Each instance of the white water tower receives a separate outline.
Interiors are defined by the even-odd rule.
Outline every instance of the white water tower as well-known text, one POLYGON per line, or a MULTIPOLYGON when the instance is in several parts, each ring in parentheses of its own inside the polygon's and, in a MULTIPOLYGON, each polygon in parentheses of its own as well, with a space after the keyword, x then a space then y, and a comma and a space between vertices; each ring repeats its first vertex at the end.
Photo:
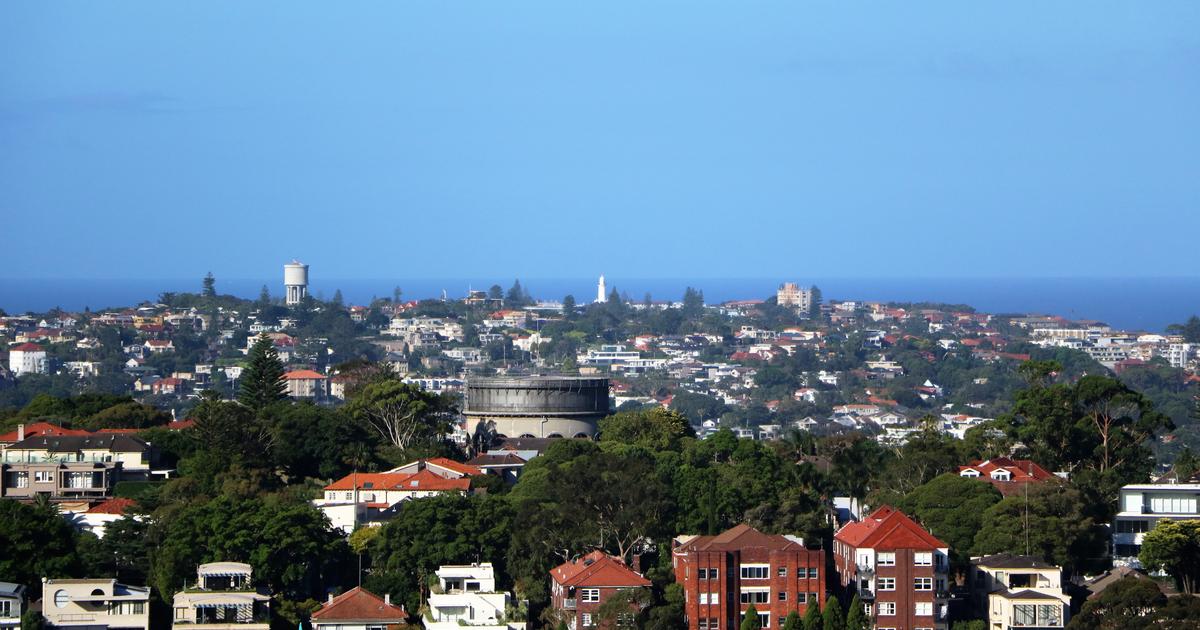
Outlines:
POLYGON ((300 263, 298 260, 294 260, 284 266, 284 282, 286 293, 286 304, 291 305, 298 304, 307 295, 308 275, 308 265, 300 263))

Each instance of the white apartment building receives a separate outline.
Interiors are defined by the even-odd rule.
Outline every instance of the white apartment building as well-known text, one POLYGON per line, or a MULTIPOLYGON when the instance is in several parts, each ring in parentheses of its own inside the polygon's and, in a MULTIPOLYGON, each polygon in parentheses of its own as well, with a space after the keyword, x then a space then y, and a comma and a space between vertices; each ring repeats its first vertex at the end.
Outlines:
POLYGON ((788 282, 781 285, 777 292, 777 304, 782 307, 791 307, 799 311, 807 311, 811 308, 813 293, 811 288, 800 288, 796 283, 788 282))
POLYGON ((577 356, 577 363, 582 366, 614 366, 636 361, 641 358, 640 352, 626 350, 626 346, 617 344, 613 345, 603 345, 598 349, 590 349, 586 352, 577 356))
POLYGON ((527 623, 507 620, 506 613, 512 601, 511 594, 496 590, 493 564, 489 563, 441 566, 437 571, 438 587, 429 597, 428 610, 423 620, 426 630, 458 630, 464 626, 482 630, 524 630, 527 623))
POLYGON ((150 588, 120 584, 114 579, 42 579, 43 598, 42 613, 49 627, 94 630, 140 629, 149 630, 149 606, 150 588))
POLYGON ((13 375, 18 377, 26 374, 41 373, 46 373, 48 369, 47 353, 42 347, 32 343, 24 343, 9 349, 9 368, 13 375))
POLYGON ((978 609, 988 620, 988 628, 995 630, 1008 630, 1033 627, 1047 629, 1064 627, 1070 614, 1070 596, 1063 592, 1060 568, 1046 563, 1034 557, 1005 554, 971 558, 972 591, 975 595, 978 609))
POLYGON ((1118 510, 1112 530, 1113 557, 1115 565, 1141 567, 1138 558, 1144 534, 1153 529, 1160 520, 1183 520, 1200 519, 1200 484, 1169 484, 1138 484, 1123 486, 1120 491, 1118 510))

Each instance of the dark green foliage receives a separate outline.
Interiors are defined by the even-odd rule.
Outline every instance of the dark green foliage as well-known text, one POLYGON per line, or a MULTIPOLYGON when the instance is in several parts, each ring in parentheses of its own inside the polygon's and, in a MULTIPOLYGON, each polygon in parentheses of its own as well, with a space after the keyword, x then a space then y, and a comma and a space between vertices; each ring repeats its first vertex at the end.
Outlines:
POLYGON ((782 630, 803 630, 803 622, 799 614, 795 611, 790 611, 786 617, 783 625, 782 630))
POLYGON ((855 593, 850 603, 849 611, 846 618, 845 626, 846 630, 871 630, 871 625, 870 619, 865 610, 864 605, 857 593, 855 593))
POLYGON ((1167 328, 1168 332, 1182 335, 1186 343, 1200 343, 1200 317, 1192 314, 1184 324, 1172 324, 1167 328))
POLYGON ((48 503, 25 504, 9 499, 0 499, 0 551, 0 573, 6 581, 27 585, 32 595, 39 591, 42 578, 82 577, 78 574, 82 567, 76 552, 76 535, 71 525, 48 503))
POLYGON ((403 450, 412 448, 427 448, 448 432, 452 418, 453 404, 450 399, 425 392, 415 385, 403 382, 388 374, 367 384, 354 394, 345 407, 345 412, 361 424, 364 430, 377 434, 381 440, 403 450))
POLYGON ((1158 521, 1154 529, 1144 535, 1139 559, 1146 569, 1154 571, 1163 570, 1174 578, 1177 586, 1184 593, 1195 594, 1200 586, 1200 520, 1185 520, 1177 521, 1163 519, 1158 521))
POLYGON ((1029 484, 1023 493, 1005 498, 982 513, 982 523, 974 541, 974 552, 978 554, 1010 553, 1035 555, 1070 572, 1093 567, 1105 553, 1107 543, 1104 531, 1084 514, 1084 502, 1080 493, 1068 485, 1055 482, 1046 482, 1037 484, 1029 484))
POLYGON ((1098 595, 1090 599, 1085 603, 1080 612, 1071 619, 1067 627, 1072 630, 1122 630, 1154 627, 1153 620, 1155 610, 1166 603, 1167 599, 1157 584, 1153 580, 1127 577, 1112 584, 1098 595))
POLYGON ((238 401, 247 408, 257 412, 272 404, 286 399, 286 386, 284 380, 284 367, 269 336, 262 335, 255 342, 249 352, 247 368, 242 373, 238 396, 238 401))
POLYGON ((743 615, 740 625, 739 630, 761 630, 761 623, 759 619, 756 607, 752 604, 750 604, 743 615))
POLYGON ((826 601, 823 612, 823 630, 845 630, 846 626, 845 614, 836 596, 831 595, 826 601))
POLYGON ((682 439, 695 435, 685 416, 677 411, 666 410, 659 407, 653 407, 648 410, 619 413, 601 420, 599 424, 600 440, 606 442, 615 442, 643 447, 653 451, 678 450, 682 439))
POLYGON ((926 529, 949 545, 954 555, 961 561, 968 559, 974 548, 974 539, 982 524, 985 511, 1002 499, 1001 494, 988 482, 976 479, 961 477, 953 473, 945 473, 909 493, 897 506, 907 514, 916 518, 926 529))
POLYGON ((822 630, 823 622, 823 618, 819 604, 820 602, 810 601, 807 606, 806 612, 803 619, 803 630, 822 630))

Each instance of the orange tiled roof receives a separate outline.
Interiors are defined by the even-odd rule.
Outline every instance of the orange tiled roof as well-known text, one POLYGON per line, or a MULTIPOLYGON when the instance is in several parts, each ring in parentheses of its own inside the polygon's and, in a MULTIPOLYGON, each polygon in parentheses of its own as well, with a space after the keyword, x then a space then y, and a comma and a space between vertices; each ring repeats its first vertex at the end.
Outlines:
POLYGON ((630 588, 650 586, 650 581, 632 570, 620 560, 601 551, 594 551, 584 556, 563 564, 551 570, 551 575, 555 582, 564 586, 577 587, 621 587, 630 588))
POLYGON ((382 598, 359 587, 355 587, 325 604, 311 615, 314 620, 333 621, 350 621, 367 620, 399 623, 403 623, 408 615, 403 607, 388 603, 382 598))

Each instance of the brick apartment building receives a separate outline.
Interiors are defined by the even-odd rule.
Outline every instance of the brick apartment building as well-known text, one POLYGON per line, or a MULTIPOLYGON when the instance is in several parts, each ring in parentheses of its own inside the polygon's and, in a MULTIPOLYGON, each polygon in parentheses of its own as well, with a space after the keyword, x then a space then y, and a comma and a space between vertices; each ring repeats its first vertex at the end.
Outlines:
POLYGON ((857 591, 865 606, 870 608, 870 616, 876 630, 944 630, 947 626, 947 594, 948 546, 900 511, 885 505, 862 520, 842 527, 834 536, 834 558, 841 585, 846 591, 857 591))
POLYGON ((767 535, 743 523, 715 536, 686 535, 675 538, 672 557, 676 580, 683 586, 685 594, 685 616, 690 630, 736 630, 747 608, 753 603, 763 628, 778 629, 791 611, 804 615, 808 606, 820 606, 826 597, 824 551, 807 549, 800 538, 788 535, 767 535))
MULTIPOLYGON (((599 551, 595 551, 584 556, 558 566, 551 571, 551 607, 563 614, 571 630, 600 626, 597 614, 598 609, 613 596, 624 590, 650 587, 651 582, 624 564, 622 560, 599 551)), ((638 611, 635 606, 631 606, 630 615, 635 615, 638 611)))

